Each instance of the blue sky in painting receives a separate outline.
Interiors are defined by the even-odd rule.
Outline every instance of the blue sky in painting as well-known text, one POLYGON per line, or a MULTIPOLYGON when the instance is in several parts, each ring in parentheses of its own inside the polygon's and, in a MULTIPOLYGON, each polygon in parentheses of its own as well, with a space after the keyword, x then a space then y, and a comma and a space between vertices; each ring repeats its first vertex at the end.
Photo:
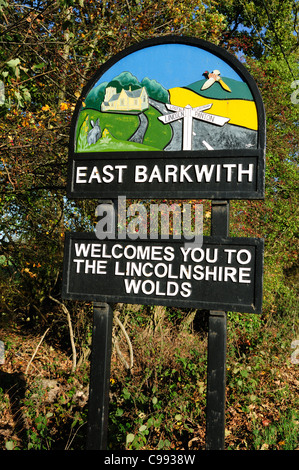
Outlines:
POLYGON ((106 82, 110 81, 122 72, 127 71, 131 72, 140 81, 145 77, 156 80, 167 89, 182 86, 186 86, 194 82, 204 78, 202 74, 207 70, 210 72, 215 69, 220 70, 222 77, 226 77, 242 81, 239 75, 224 61, 213 54, 197 47, 183 44, 162 44, 145 48, 132 53, 120 60, 104 73, 97 83, 106 82))

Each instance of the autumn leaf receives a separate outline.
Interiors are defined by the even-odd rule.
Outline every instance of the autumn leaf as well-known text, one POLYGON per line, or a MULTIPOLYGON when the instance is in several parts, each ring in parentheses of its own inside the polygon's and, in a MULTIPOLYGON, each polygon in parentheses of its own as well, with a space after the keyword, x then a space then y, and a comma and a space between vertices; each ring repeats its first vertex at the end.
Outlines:
POLYGON ((60 104, 60 109, 63 111, 68 109, 68 104, 63 102, 63 103, 60 104))

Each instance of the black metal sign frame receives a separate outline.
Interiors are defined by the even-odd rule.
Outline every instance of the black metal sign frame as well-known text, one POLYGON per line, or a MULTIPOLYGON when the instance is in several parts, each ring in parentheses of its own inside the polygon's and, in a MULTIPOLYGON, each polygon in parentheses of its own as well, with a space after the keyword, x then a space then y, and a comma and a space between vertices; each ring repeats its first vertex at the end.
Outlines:
MULTIPOLYGON (((90 199, 116 199, 119 195, 131 198, 212 199, 211 237, 203 237, 202 252, 205 260, 198 262, 196 256, 189 264, 190 272, 181 257, 185 240, 98 240, 93 233, 67 233, 65 243, 62 297, 66 299, 94 301, 94 318, 87 448, 104 450, 107 445, 107 430, 113 311, 110 304, 118 302, 198 308, 211 311, 209 317, 206 450, 224 449, 225 411, 226 311, 261 313, 262 306, 263 260, 264 243, 262 239, 228 238, 229 199, 264 199, 266 129, 264 106, 257 85, 245 67, 232 54, 208 42, 193 38, 177 36, 167 36, 138 43, 121 52, 102 65, 84 88, 72 118, 69 147, 67 196, 71 198, 90 199), (239 119, 236 123, 226 114, 217 115, 215 101, 188 105, 169 100, 165 104, 158 119, 165 124, 181 119, 179 130, 183 150, 178 146, 160 147, 154 151, 144 148, 132 151, 133 146, 125 145, 126 151, 111 147, 94 147, 92 152, 88 146, 76 147, 78 117, 89 93, 109 69, 129 55, 147 48, 166 44, 177 44, 196 47, 219 58, 218 64, 225 62, 234 72, 228 76, 244 82, 249 98, 244 98, 244 87, 239 95, 233 95, 241 102, 242 114, 256 117, 254 124, 245 122, 246 134, 240 131, 243 125, 239 119), (125 247, 168 248, 166 259, 158 260, 152 257, 141 259, 141 264, 149 263, 152 273, 142 270, 129 251, 126 257, 119 257, 120 251, 111 256, 111 249, 116 242, 122 251, 125 247), (179 280, 186 282, 178 296, 173 294, 178 285, 178 275, 172 266, 183 273, 179 280), (214 133, 216 126, 228 123, 229 133, 214 133), (249 108, 254 110, 254 114, 244 112, 242 99, 251 101, 249 108), (214 260, 206 258, 208 247, 218 254, 214 260), (190 120, 205 121, 205 128, 190 124, 190 120), (200 133, 197 141, 190 145, 193 130, 200 133), (236 125, 238 137, 231 145, 229 132, 236 136, 236 125), (204 112, 212 106, 215 112, 208 117, 204 112), (207 130, 212 142, 204 142, 207 130), (154 296, 146 289, 154 287, 154 296), (218 139, 220 145, 209 145, 218 139), (124 291, 125 278, 127 283, 124 291)), ((219 80, 214 69, 207 79, 219 80)), ((209 94, 208 99, 219 99, 213 94, 209 94)), ((177 67, 184 67, 184 57, 177 67)), ((98 132, 91 120, 89 124, 98 132)))
POLYGON ((245 67, 232 55, 221 48, 203 40, 193 38, 173 36, 167 36, 162 38, 157 38, 136 44, 124 50, 106 62, 85 86, 76 106, 71 125, 69 151, 67 196, 73 198, 115 198, 124 194, 128 197, 134 197, 167 198, 243 199, 264 199, 265 145, 265 136, 266 132, 264 107, 257 85, 245 67), (132 53, 152 46, 173 43, 194 46, 209 52, 223 60, 236 71, 248 86, 253 97, 256 108, 258 121, 257 144, 255 148, 235 148, 222 150, 140 151, 134 151, 82 153, 76 153, 75 148, 77 120, 85 98, 89 92, 107 70, 119 61, 132 53), (149 166, 148 174, 155 165, 155 178, 148 177, 146 181, 136 179, 136 165, 149 166), (173 168, 171 178, 165 179, 166 165, 170 163, 177 166, 177 176, 183 168, 183 178, 173 178, 173 168), (101 176, 105 175, 99 183, 99 178, 89 178, 93 171, 101 176), (207 173, 211 175, 208 182, 205 177, 207 173))

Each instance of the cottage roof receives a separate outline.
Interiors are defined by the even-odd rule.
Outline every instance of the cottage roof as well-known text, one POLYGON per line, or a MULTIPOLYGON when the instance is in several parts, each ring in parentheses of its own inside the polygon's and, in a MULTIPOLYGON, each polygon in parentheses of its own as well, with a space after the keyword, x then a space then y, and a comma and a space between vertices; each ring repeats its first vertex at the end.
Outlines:
MULTIPOLYGON (((142 93, 143 88, 138 88, 140 89, 132 90, 126 90, 124 89, 122 90, 128 97, 133 98, 139 98, 142 93)), ((112 96, 109 100, 109 102, 117 101, 119 99, 120 93, 117 93, 113 95, 112 96)))
POLYGON ((109 102, 116 101, 117 101, 120 95, 120 93, 119 93, 112 95, 112 96, 109 100, 109 102))
POLYGON ((124 90, 128 97, 135 98, 141 97, 140 96, 142 92, 142 88, 138 89, 132 91, 130 90, 128 91, 129 90, 124 90))

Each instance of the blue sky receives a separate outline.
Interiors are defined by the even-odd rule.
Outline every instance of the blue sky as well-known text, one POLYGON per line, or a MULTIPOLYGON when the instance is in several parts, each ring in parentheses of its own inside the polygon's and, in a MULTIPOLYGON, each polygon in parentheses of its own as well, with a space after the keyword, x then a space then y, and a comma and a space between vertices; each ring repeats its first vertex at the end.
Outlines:
POLYGON ((211 53, 197 47, 183 44, 162 44, 141 49, 125 57, 112 66, 108 71, 103 74, 97 84, 102 82, 111 80, 122 72, 127 71, 131 72, 140 81, 145 77, 156 80, 167 89, 179 86, 185 86, 203 78, 202 74, 207 70, 210 71, 216 69, 220 70, 222 77, 227 77, 237 80, 241 80, 240 76, 224 61, 211 53))

